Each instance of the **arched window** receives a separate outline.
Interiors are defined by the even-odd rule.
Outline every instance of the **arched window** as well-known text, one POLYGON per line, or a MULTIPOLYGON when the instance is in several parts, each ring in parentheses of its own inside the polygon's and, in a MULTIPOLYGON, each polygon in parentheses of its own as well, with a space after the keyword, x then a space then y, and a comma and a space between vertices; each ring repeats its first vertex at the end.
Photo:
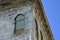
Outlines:
POLYGON ((25 16, 22 14, 18 14, 15 18, 15 25, 14 34, 20 34, 25 31, 25 16))

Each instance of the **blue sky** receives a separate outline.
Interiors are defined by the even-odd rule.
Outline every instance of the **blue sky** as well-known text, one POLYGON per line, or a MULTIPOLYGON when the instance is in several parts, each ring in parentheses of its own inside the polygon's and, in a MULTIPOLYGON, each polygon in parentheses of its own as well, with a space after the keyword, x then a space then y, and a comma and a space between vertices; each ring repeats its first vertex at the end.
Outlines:
POLYGON ((55 40, 60 40, 60 0, 42 0, 42 1, 46 15, 48 19, 48 21, 50 25, 53 35, 55 40))

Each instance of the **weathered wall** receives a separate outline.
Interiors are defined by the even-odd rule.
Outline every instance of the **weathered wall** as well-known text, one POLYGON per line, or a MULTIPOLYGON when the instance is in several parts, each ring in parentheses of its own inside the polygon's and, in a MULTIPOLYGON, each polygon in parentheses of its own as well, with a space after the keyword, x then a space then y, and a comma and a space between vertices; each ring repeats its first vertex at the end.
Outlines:
POLYGON ((35 0, 33 4, 34 14, 35 14, 35 18, 38 24, 38 31, 39 37, 38 35, 39 39, 40 40, 54 40, 53 37, 50 27, 45 14, 42 3, 41 4, 41 0, 40 1, 39 3, 39 0, 35 0), (41 35, 41 39, 40 37, 41 35))
POLYGON ((0 10, 0 40, 37 40, 37 35, 36 34, 37 34, 37 32, 36 32, 36 25, 35 25, 36 23, 34 24, 34 17, 36 19, 37 22, 37 25, 38 25, 38 40, 53 40, 53 37, 47 20, 44 12, 43 7, 42 5, 41 2, 39 3, 39 1, 38 0, 35 0, 33 1, 33 5, 32 5, 32 2, 29 3, 29 2, 28 2, 24 4, 24 3, 23 4, 19 4, 19 2, 18 2, 16 4, 14 3, 9 5, 4 6, 1 8, 1 5, 0 8, 1 8, 0 10), (28 29, 24 33, 20 35, 20 34, 19 35, 15 35, 13 34, 14 33, 14 27, 16 26, 14 25, 14 20, 17 15, 17 14, 24 14, 25 15, 25 22, 26 22, 25 24, 27 24, 25 25, 25 28, 28 29), (33 36, 35 37, 35 39, 33 39, 33 36), (34 31, 34 34, 33 34, 33 31, 34 31), (32 39, 29 39, 29 38, 32 38, 32 39), (35 29, 32 28, 34 27, 35 29), (1 9, 3 9, 2 11, 1 9), (32 6, 34 6, 32 7, 32 6), (32 31, 32 30, 34 30, 32 31), (18 5, 17 4, 18 4, 18 5), (17 5, 17 6, 16 6, 17 5))
MULTIPOLYGON (((32 34, 34 33, 30 30, 33 30, 33 18, 32 5, 31 4, 33 3, 28 3, 30 4, 24 4, 13 8, 5 9, 7 10, 0 11, 0 40, 30 40, 28 39, 34 36, 32 34), (14 24, 14 20, 17 15, 18 14, 24 14, 25 16, 25 25, 26 23, 25 28, 27 29, 24 33, 20 35, 21 34, 17 35, 12 34, 14 33, 14 29, 15 25, 14 24), (31 35, 32 35, 32 36, 31 37, 31 35)), ((32 40, 33 40, 33 39, 32 38, 32 40)))

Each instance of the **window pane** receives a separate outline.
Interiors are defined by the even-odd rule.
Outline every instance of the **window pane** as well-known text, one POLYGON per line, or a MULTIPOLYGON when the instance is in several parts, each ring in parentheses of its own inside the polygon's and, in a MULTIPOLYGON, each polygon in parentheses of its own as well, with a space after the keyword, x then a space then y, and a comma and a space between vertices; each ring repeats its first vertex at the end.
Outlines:
POLYGON ((25 28, 25 21, 24 20, 16 22, 16 30, 22 29, 25 28))
POLYGON ((15 22, 15 34, 17 34, 22 33, 25 29, 25 16, 21 15, 17 15, 15 22))

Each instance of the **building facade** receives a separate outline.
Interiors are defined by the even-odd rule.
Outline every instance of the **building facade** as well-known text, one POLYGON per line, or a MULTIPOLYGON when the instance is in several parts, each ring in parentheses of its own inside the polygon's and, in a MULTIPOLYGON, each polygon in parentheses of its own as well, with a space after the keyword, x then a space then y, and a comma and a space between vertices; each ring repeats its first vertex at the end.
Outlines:
POLYGON ((9 3, 9 0, 6 0, 6 2, 4 1, 0 1, 1 2, 0 5, 0 40, 54 40, 53 37, 50 27, 45 14, 42 3, 41 4, 41 0, 11 0, 9 3))

